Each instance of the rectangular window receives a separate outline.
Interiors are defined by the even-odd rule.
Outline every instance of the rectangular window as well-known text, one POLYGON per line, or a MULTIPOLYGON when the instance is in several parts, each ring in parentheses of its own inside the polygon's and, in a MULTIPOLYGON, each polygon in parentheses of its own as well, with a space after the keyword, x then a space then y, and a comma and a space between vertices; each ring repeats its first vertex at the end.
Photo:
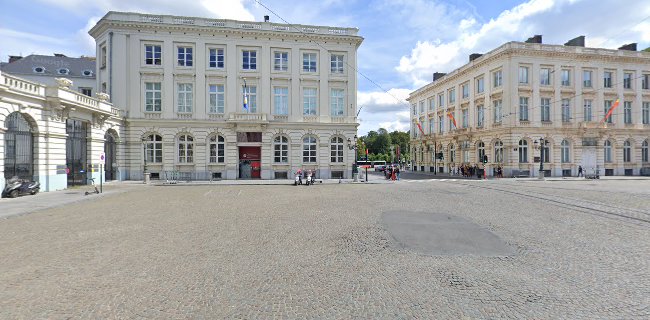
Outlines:
POLYGON ((288 52, 285 52, 277 51, 275 52, 274 53, 274 70, 277 71, 288 71, 288 52))
POLYGON ((92 97, 92 88, 79 88, 80 92, 84 95, 91 97, 92 97))
POLYGON ((317 107, 317 89, 315 88, 304 88, 303 91, 303 115, 316 115, 317 107))
POLYGON ((520 66, 519 69, 519 83, 522 84, 528 84, 528 67, 520 66))
POLYGON ((643 102, 642 105, 642 123, 645 124, 650 124, 650 102, 643 102))
POLYGON ((501 86, 502 84, 502 71, 500 70, 493 73, 493 87, 496 88, 501 86))
POLYGON ((522 121, 527 121, 529 120, 528 115, 528 97, 520 97, 519 102, 520 106, 519 115, 520 113, 519 120, 522 121))
POLYGON ((274 87, 274 109, 276 115, 288 115, 288 87, 274 87))
POLYGON ((435 100, 434 98, 430 98, 428 99, 429 105, 429 109, 430 111, 435 110, 435 100))
POLYGON ((344 57, 345 56, 341 55, 332 54, 331 57, 331 73, 335 73, 342 74, 344 71, 344 57))
POLYGON ((496 100, 492 103, 494 103, 494 122, 497 123, 501 123, 502 119, 502 100, 496 100))
POLYGON ((463 128, 467 128, 468 127, 469 115, 468 109, 463 109, 462 112, 462 126, 463 128))
POLYGON ((541 121, 545 122, 549 122, 550 120, 550 99, 548 98, 541 98, 541 121))
POLYGON ((424 107, 424 101, 420 101, 419 104, 419 111, 420 113, 424 113, 425 109, 424 111, 425 108, 424 107))
POLYGON ((632 89, 632 73, 624 73, 623 83, 624 85, 624 89, 632 89))
POLYGON ((484 125, 484 107, 483 105, 479 105, 477 108, 477 126, 478 128, 482 128, 484 125))
POLYGON ((540 71, 540 84, 546 86, 550 85, 551 84, 550 80, 551 80, 550 76, 551 70, 550 68, 541 68, 540 71))
POLYGON ((145 64, 148 65, 161 65, 161 46, 159 45, 145 45, 145 64))
POLYGON ((211 48, 209 51, 209 67, 212 68, 217 68, 221 69, 224 68, 224 64, 225 58, 224 53, 224 49, 211 48))
POLYGON ((583 113, 585 122, 589 122, 592 121, 592 100, 586 99, 584 101, 583 113))
POLYGON ((161 82, 146 82, 145 85, 145 111, 152 112, 160 112, 162 103, 161 94, 161 82))
POLYGON ((605 71, 603 77, 603 87, 606 88, 612 88, 612 77, 613 73, 609 71, 605 71))
POLYGON ((192 112, 193 100, 193 85, 188 83, 177 83, 178 97, 178 107, 176 111, 186 113, 192 112))
POLYGON ((439 107, 444 107, 445 100, 444 97, 444 92, 443 94, 439 94, 438 97, 438 103, 439 107))
POLYGON ((303 53, 303 71, 306 72, 316 72, 317 70, 317 54, 315 53, 303 53))
POLYGON ((331 105, 330 107, 332 116, 343 116, 344 114, 344 90, 342 89, 331 89, 331 105))
POLYGON ((257 52, 253 50, 243 50, 242 53, 242 69, 245 70, 256 70, 257 63, 256 58, 257 52))
POLYGON ((242 92, 245 97, 246 97, 247 103, 248 108, 250 113, 256 113, 257 111, 257 98, 256 100, 257 93, 256 86, 247 86, 243 88, 242 87, 242 92))
POLYGON ((438 123, 438 133, 442 134, 444 130, 444 116, 439 116, 438 123))
POLYGON ((189 67, 193 65, 193 48, 191 47, 179 47, 177 48, 178 54, 177 58, 178 64, 178 66, 184 66, 189 67))
MULTIPOLYGON (((605 100, 604 103, 604 110, 603 115, 607 115, 607 114, 613 103, 612 100, 605 100)), ((611 116, 607 118, 605 122, 608 123, 613 123, 613 115, 611 115, 611 116)))
POLYGON ((650 74, 646 74, 642 75, 642 89, 646 90, 650 89, 650 74))
POLYGON ((583 70, 583 87, 587 88, 591 88, 592 86, 592 71, 585 70, 584 72, 583 70))
POLYGON ((484 91, 484 78, 481 77, 476 80, 476 92, 479 93, 483 93, 484 91))
POLYGON ((455 88, 454 88, 449 91, 449 101, 450 105, 455 103, 456 99, 455 88))
MULTIPOLYGON (((101 61, 100 68, 105 68, 107 63, 107 50, 106 46, 102 46, 101 48, 100 61, 101 61)), ((105 92, 104 90, 103 92, 105 92)))
POLYGON ((209 113, 213 113, 222 114, 224 113, 225 105, 225 98, 224 87, 223 83, 218 85, 209 85, 209 113))
POLYGON ((342 138, 336 138, 336 137, 332 139, 330 147, 331 155, 330 153, 331 162, 336 163, 342 163, 344 160, 344 147, 342 138))
POLYGON ((462 98, 468 98, 469 96, 469 83, 464 83, 466 84, 463 84, 461 88, 462 88, 462 98))
POLYGON ((624 104, 624 123, 627 124, 631 124, 632 122, 632 102, 628 101, 625 101, 624 104))
POLYGON ((571 122, 571 114, 570 99, 562 99, 562 122, 566 123, 571 122))
POLYGON ((431 134, 435 133, 435 127, 434 129, 435 120, 432 118, 430 118, 428 119, 429 123, 429 134, 431 134))
POLYGON ((413 115, 417 115, 417 106, 418 105, 414 104, 412 106, 413 115))
POLYGON ((562 69, 561 72, 561 85, 564 86, 570 86, 571 84, 570 74, 570 70, 566 69, 562 69))

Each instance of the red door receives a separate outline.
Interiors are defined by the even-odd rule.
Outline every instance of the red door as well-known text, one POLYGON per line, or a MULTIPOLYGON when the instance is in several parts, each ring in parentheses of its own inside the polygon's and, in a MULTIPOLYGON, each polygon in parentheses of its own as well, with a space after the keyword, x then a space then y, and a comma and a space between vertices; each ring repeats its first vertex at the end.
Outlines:
POLYGON ((251 174, 251 178, 257 178, 257 179, 261 178, 261 162, 259 161, 252 161, 251 163, 251 167, 252 171, 251 174))

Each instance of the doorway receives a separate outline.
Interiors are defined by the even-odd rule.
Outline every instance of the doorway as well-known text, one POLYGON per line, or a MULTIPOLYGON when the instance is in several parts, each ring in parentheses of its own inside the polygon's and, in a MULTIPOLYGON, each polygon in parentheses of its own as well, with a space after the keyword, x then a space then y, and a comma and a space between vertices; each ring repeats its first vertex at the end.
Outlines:
POLYGON ((261 179, 261 147, 252 147, 248 146, 244 147, 240 146, 239 149, 239 179, 261 179))
POLYGON ((24 115, 19 112, 15 112, 6 117, 5 124, 6 129, 5 136, 4 165, 4 176, 6 180, 16 176, 21 179, 34 180, 34 166, 33 147, 34 143, 33 134, 33 128, 27 120, 24 115))
POLYGON ((87 184, 87 123, 79 120, 69 119, 66 122, 66 131, 67 135, 66 142, 66 162, 67 180, 68 186, 81 185, 87 184))
POLYGON ((107 181, 116 180, 116 170, 117 166, 116 159, 116 139, 114 135, 110 132, 106 132, 105 137, 104 149, 105 157, 105 164, 104 168, 105 178, 103 178, 107 181))

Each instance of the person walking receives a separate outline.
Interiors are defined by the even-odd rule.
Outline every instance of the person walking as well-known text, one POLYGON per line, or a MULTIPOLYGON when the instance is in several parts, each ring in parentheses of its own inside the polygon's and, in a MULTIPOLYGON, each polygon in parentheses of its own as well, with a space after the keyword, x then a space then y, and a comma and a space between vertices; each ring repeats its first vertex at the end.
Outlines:
POLYGON ((578 177, 582 177, 580 176, 584 177, 583 170, 582 166, 580 165, 578 169, 578 177))
POLYGON ((400 178, 400 169, 398 165, 395 169, 397 181, 398 180, 399 182, 400 178))

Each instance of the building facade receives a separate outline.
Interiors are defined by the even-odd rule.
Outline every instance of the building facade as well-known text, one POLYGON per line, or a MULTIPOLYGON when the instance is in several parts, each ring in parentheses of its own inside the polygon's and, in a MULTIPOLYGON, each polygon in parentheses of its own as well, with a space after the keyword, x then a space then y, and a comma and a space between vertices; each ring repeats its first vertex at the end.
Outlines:
POLYGON ((544 162, 545 176, 563 176, 576 175, 580 166, 588 173, 598 172, 602 175, 629 175, 650 174, 649 150, 650 134, 650 53, 636 51, 635 46, 627 46, 617 50, 583 47, 584 40, 570 42, 563 46, 543 44, 539 35, 532 41, 507 43, 483 55, 473 54, 469 63, 445 75, 436 74, 433 82, 411 93, 408 99, 411 105, 411 144, 414 169, 423 171, 449 172, 464 164, 481 166, 483 156, 487 156, 486 173, 493 176, 500 166, 504 176, 534 176, 538 174, 540 159, 544 162), (618 99, 618 105, 607 120, 602 120, 618 99))
POLYGON ((71 89, 89 96, 93 96, 97 93, 95 73, 96 67, 94 57, 84 57, 76 58, 58 54, 51 56, 33 54, 25 57, 19 56, 11 56, 9 62, 0 65, 0 70, 5 73, 47 86, 58 86, 56 78, 65 78, 73 81, 71 89))
POLYGON ((58 78, 56 85, 45 85, 0 72, 0 172, 0 186, 4 186, 6 180, 15 176, 40 182, 42 191, 61 190, 73 185, 87 184, 89 178, 94 178, 99 185, 100 180, 114 180, 119 179, 117 142, 123 134, 121 111, 107 102, 108 96, 100 94, 98 98, 92 98, 73 90, 73 82, 68 79, 58 78))
POLYGON ((97 46, 97 87, 110 95, 112 102, 126 111, 125 136, 119 143, 124 151, 122 167, 127 179, 141 179, 146 169, 154 179, 175 172, 192 179, 250 179, 286 179, 299 169, 315 170, 321 178, 349 178, 355 154, 348 147, 348 142, 356 133, 357 50, 363 39, 357 35, 358 29, 270 23, 266 18, 264 22, 240 21, 116 12, 109 12, 88 32, 95 38, 97 46))

